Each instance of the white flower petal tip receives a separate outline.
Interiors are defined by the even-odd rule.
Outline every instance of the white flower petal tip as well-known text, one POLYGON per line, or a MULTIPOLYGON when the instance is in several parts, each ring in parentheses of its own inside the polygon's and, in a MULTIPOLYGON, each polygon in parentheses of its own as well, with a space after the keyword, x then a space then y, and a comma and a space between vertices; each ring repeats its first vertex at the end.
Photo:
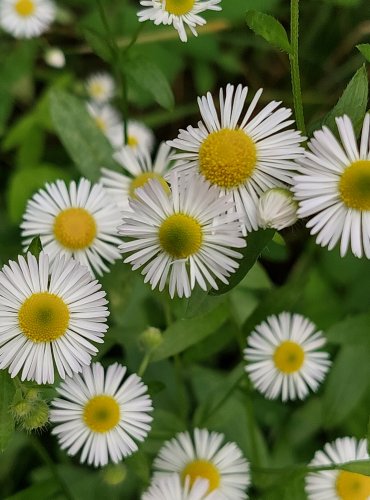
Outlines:
POLYGON ((307 398, 309 390, 316 391, 328 372, 331 363, 327 352, 319 350, 327 342, 321 332, 317 332, 314 324, 301 315, 284 312, 277 316, 271 316, 259 325, 255 329, 247 338, 247 347, 244 351, 244 357, 247 362, 246 371, 254 387, 268 399, 275 399, 280 398, 284 401, 307 398))
POLYGON ((209 493, 209 481, 198 477, 192 484, 187 476, 183 483, 179 475, 180 474, 172 474, 167 476, 154 479, 147 492, 142 495, 141 500, 217 500, 217 493, 213 492, 209 493))

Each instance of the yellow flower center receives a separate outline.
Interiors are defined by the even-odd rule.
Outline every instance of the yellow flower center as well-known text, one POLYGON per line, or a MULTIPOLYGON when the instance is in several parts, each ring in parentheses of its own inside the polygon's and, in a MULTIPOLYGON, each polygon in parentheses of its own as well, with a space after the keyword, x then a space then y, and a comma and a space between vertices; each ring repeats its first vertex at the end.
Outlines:
POLYGON ((354 162, 345 169, 339 182, 339 189, 340 195, 344 203, 350 208, 358 210, 369 211, 370 209, 370 160, 361 160, 354 162))
POLYGON ((105 91, 104 86, 99 82, 91 82, 89 86, 89 92, 92 97, 98 98, 104 95, 105 91))
POLYGON ((198 221, 192 217, 185 214, 178 213, 170 216, 165 220, 162 223, 159 229, 159 241, 162 249, 175 259, 185 259, 199 250, 201 246, 203 238, 202 228, 198 221))
POLYGON ((19 326, 24 335, 34 342, 50 342, 55 340, 64 335, 68 327, 70 318, 68 306, 64 302, 59 296, 46 292, 40 292, 32 295, 24 301, 18 313, 18 318, 19 326))
POLYGON ((257 154, 256 147, 253 141, 246 133, 239 129, 238 130, 222 129, 222 130, 210 133, 201 145, 199 152, 199 167, 200 171, 210 183, 226 189, 234 188, 243 184, 252 174, 256 164, 257 158, 257 154))
POLYGON ((15 9, 18 15, 22 16, 23 17, 27 17, 31 16, 34 12, 35 10, 35 6, 33 1, 31 0, 18 0, 15 4, 15 9))
POLYGON ((98 116, 94 118, 94 120, 98 128, 104 133, 107 131, 107 124, 104 119, 98 116))
POLYGON ((197 478, 201 478, 209 480, 209 488, 208 493, 214 490, 219 487, 220 481, 220 474, 218 470, 215 465, 210 462, 206 460, 199 459, 188 463, 182 472, 181 477, 184 482, 187 475, 190 479, 190 485, 193 485, 197 478))
POLYGON ((288 374, 293 373, 297 371, 302 367, 304 360, 305 356, 304 351, 300 345, 295 342, 289 341, 284 341, 277 347, 274 353, 273 358, 276 368, 282 372, 288 374))
POLYGON ((135 136, 129 135, 127 139, 127 145, 131 147, 137 147, 138 145, 138 140, 135 136))
POLYGON ((336 490, 340 499, 343 500, 368 500, 370 497, 370 477, 356 473, 345 471, 340 471, 337 477, 336 484, 336 490))
POLYGON ((54 235, 57 241, 64 247, 71 250, 80 250, 89 247, 95 238, 97 231, 96 223, 94 218, 88 211, 83 208, 68 208, 59 213, 55 219, 54 224, 54 235))
POLYGON ((194 6, 195 0, 162 0, 164 5, 165 10, 171 14, 178 16, 184 15, 190 12, 194 6))
POLYGON ((141 174, 136 177, 131 181, 129 189, 129 196, 136 199, 135 193, 136 189, 144 186, 150 179, 154 179, 158 180, 166 192, 169 193, 171 192, 167 183, 162 176, 154 172, 148 172, 141 174))
POLYGON ((120 419, 120 408, 116 400, 112 396, 104 395, 98 395, 88 401, 84 408, 83 415, 83 419, 85 423, 93 432, 100 433, 105 433, 116 427, 120 419))

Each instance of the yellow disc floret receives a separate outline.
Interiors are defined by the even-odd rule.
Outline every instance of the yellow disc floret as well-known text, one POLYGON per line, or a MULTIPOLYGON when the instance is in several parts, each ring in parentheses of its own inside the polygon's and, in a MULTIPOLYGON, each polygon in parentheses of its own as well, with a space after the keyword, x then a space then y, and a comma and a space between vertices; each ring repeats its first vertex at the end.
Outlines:
POLYGON ((190 12, 194 6, 195 0, 162 0, 165 10, 171 14, 178 16, 184 15, 190 12))
POLYGON ((203 238, 202 228, 198 221, 192 217, 182 213, 178 213, 168 217, 168 218, 163 221, 159 229, 159 241, 162 249, 175 259, 185 259, 194 254, 200 249, 203 238))
POLYGON ((273 358, 276 368, 282 372, 286 374, 290 374, 295 372, 299 370, 302 366, 304 361, 305 356, 304 351, 300 345, 295 342, 289 341, 284 341, 277 347, 274 353, 273 358))
POLYGON ((147 172, 142 174, 141 174, 134 178, 131 182, 129 188, 129 196, 135 198, 135 193, 136 189, 144 186, 150 179, 154 179, 158 180, 166 192, 170 194, 170 189, 167 183, 162 176, 154 172, 147 172))
POLYGON ((54 224, 54 235, 57 241, 64 247, 71 250, 80 250, 89 247, 95 238, 97 233, 97 229, 95 219, 88 211, 83 208, 68 208, 59 213, 55 219, 54 224))
POLYGON ((35 9, 35 5, 33 1, 31 0, 18 0, 15 4, 14 6, 17 13, 19 15, 23 17, 28 17, 34 14, 35 9))
POLYGON ((363 475, 346 471, 340 471, 337 477, 336 484, 336 490, 340 499, 343 500, 368 500, 370 497, 370 477, 363 475))
POLYGON ((186 477, 188 476, 190 480, 190 486, 193 485, 197 478, 201 478, 209 480, 209 488, 208 492, 212 491, 219 487, 220 483, 220 474, 218 470, 213 463, 206 460, 199 459, 191 462, 186 465, 181 474, 182 479, 184 483, 186 477))
POLYGON ((209 182, 223 188, 228 189, 235 188, 245 183, 252 174, 256 165, 257 157, 257 153, 255 143, 244 131, 240 130, 223 129, 212 133, 204 140, 199 151, 199 167, 200 171, 209 182))
POLYGON ((127 139, 127 145, 131 147, 137 147, 139 143, 137 137, 130 135, 129 135, 127 139))
POLYGON ((368 211, 370 210, 370 160, 361 160, 354 162, 345 169, 339 182, 339 189, 340 195, 344 203, 349 207, 357 210, 368 211))
POLYGON ((68 307, 60 297, 54 294, 47 292, 40 292, 32 295, 24 301, 18 313, 18 321, 20 329, 24 335, 34 342, 50 342, 55 340, 64 335, 68 327, 70 315, 68 307))
POLYGON ((83 419, 85 423, 93 432, 100 433, 105 433, 116 427, 120 419, 120 408, 118 403, 112 396, 106 395, 98 395, 89 400, 85 406, 83 412, 83 419))
POLYGON ((99 81, 95 81, 95 82, 90 83, 89 88, 89 93, 92 97, 97 98, 103 97, 105 93, 105 89, 104 87, 99 81))
POLYGON ((94 118, 94 120, 98 128, 104 133, 107 131, 107 124, 105 120, 101 117, 98 116, 94 118))

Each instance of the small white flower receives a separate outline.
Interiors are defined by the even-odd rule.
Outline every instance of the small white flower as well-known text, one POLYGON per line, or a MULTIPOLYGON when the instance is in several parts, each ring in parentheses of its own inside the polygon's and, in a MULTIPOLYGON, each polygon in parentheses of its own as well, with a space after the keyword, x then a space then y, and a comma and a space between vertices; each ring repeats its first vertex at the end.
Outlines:
POLYGON ((140 5, 145 8, 138 12, 139 21, 141 22, 149 20, 153 21, 155 25, 173 25, 178 32, 181 41, 186 42, 187 38, 186 27, 188 27, 194 36, 197 36, 196 27, 206 25, 205 19, 199 15, 207 10, 219 11, 222 10, 219 4, 222 0, 140 0, 140 5))
POLYGON ((365 256, 370 260, 370 114, 366 114, 363 124, 360 147, 358 147, 351 120, 346 116, 336 118, 341 143, 336 139, 331 131, 326 127, 314 133, 314 138, 308 143, 309 151, 299 161, 299 171, 301 175, 295 177, 293 190, 299 203, 298 215, 301 219, 308 217, 307 227, 311 229, 311 234, 316 234, 316 242, 322 246, 327 246, 330 251, 340 240, 340 252, 342 257, 346 254, 350 245, 353 254, 357 257, 365 256))
POLYGON ((126 146, 112 156, 123 168, 129 174, 121 173, 102 167, 102 176, 100 180, 106 191, 116 202, 119 208, 125 210, 129 210, 129 197, 135 197, 136 189, 144 186, 149 179, 156 179, 161 182, 165 189, 169 189, 164 179, 164 175, 170 164, 170 147, 162 143, 153 162, 148 150, 144 149, 140 149, 135 153, 131 147, 126 146))
POLYGON ((127 369, 117 363, 109 366, 105 373, 104 369, 100 363, 95 363, 83 369, 82 374, 66 379, 57 390, 63 398, 55 398, 52 402, 52 409, 50 413, 50 421, 57 424, 52 433, 57 435, 61 448, 67 450, 68 455, 75 455, 82 449, 80 460, 96 467, 105 465, 110 461, 117 463, 126 457, 137 451, 138 447, 135 441, 144 441, 151 427, 152 418, 148 413, 152 411, 152 402, 147 393, 147 387, 136 374, 132 374, 121 384, 127 369))
POLYGON ((131 211, 124 213, 123 224, 119 228, 119 234, 130 240, 120 246, 121 252, 131 254, 123 261, 131 264, 134 270, 144 267, 142 273, 154 290, 159 284, 159 291, 163 290, 169 275, 169 290, 171 297, 175 295, 189 297, 197 282, 202 289, 207 290, 207 283, 213 288, 218 289, 216 278, 227 284, 228 278, 240 265, 234 260, 243 256, 231 248, 243 248, 246 244, 241 235, 241 231, 233 203, 229 196, 219 196, 219 190, 197 176, 189 176, 179 179, 175 173, 170 177, 171 193, 157 180, 149 180, 143 188, 136 189, 135 198, 129 200, 131 211))
POLYGON ((56 47, 53 47, 46 50, 44 57, 45 62, 51 67, 58 69, 62 68, 64 67, 66 62, 65 57, 65 56, 62 50, 56 47))
MULTIPOLYGON (((94 121, 97 126, 110 142, 114 147, 115 141, 118 141, 118 129, 121 125, 121 117, 117 111, 111 105, 107 104, 101 105, 95 102, 88 102, 86 105, 88 113, 94 121)), ((121 139, 123 141, 123 135, 121 139)))
POLYGON ((109 270, 104 261, 112 263, 121 256, 117 245, 122 242, 117 236, 117 227, 120 221, 120 215, 117 206, 111 202, 106 192, 100 184, 92 184, 87 179, 80 179, 78 186, 73 180, 68 187, 60 180, 50 184, 46 184, 45 188, 38 191, 28 203, 21 226, 25 249, 27 248, 33 237, 39 235, 44 249, 52 261, 62 254, 72 256, 82 264, 86 266, 93 272, 100 274, 109 270))
POLYGON ((297 205, 290 190, 286 188, 273 188, 264 192, 261 196, 258 203, 257 217, 258 225, 263 228, 272 228, 279 230, 293 225, 297 220, 297 205))
POLYGON ((0 0, 0 25, 5 31, 17 38, 30 38, 37 37, 46 31, 54 20, 56 11, 54 3, 49 0, 0 0))
POLYGON ((234 442, 223 443, 225 435, 203 429, 195 429, 193 438, 188 432, 180 433, 174 438, 164 444, 154 462, 155 480, 177 473, 183 481, 188 480, 192 486, 197 479, 205 479, 209 482, 208 493, 213 493, 215 500, 241 500, 247 498, 246 490, 250 483, 249 465, 238 446, 234 442))
MULTIPOLYGON (((370 477, 363 475, 343 470, 328 470, 308 474, 306 477, 306 490, 309 500, 370 500, 370 477)), ((350 437, 337 438, 334 442, 325 444, 324 449, 316 452, 314 458, 310 464, 312 466, 324 466, 332 464, 344 464, 348 462, 359 460, 368 460, 369 456, 367 452, 367 444, 365 439, 358 440, 350 437)))
POLYGON ((90 75, 87 79, 85 85, 87 93, 90 99, 95 102, 99 104, 103 104, 109 101, 114 97, 115 91, 115 83, 112 77, 107 73, 103 73, 101 72, 90 75))
POLYGON ((192 484, 189 476, 186 477, 183 484, 180 477, 177 473, 155 479, 150 486, 147 492, 142 495, 142 500, 220 500, 217 496, 217 492, 208 493, 209 487, 209 481, 198 477, 192 484))
POLYGON ((107 328, 106 319, 109 314, 105 294, 98 282, 92 279, 88 270, 73 259, 62 257, 55 258, 54 266, 50 269, 48 256, 42 251, 38 259, 29 253, 26 258, 19 256, 17 262, 11 261, 0 271, 0 369, 8 368, 12 378, 22 370, 21 379, 34 380, 39 384, 54 383, 54 362, 60 377, 81 371, 83 365, 90 364, 92 356, 96 355, 97 349, 91 342, 102 343, 107 328))
MULTIPOLYGON (((155 139, 152 130, 142 123, 134 120, 129 120, 127 126, 128 133, 127 134, 127 146, 131 147, 133 151, 137 152, 142 149, 152 152, 153 151, 155 139)), ((109 130, 108 137, 114 149, 119 150, 125 146, 124 141, 124 127, 123 123, 120 123, 109 130)))
POLYGON ((283 401, 299 399, 304 399, 309 394, 309 389, 316 391, 319 385, 325 377, 330 365, 328 353, 318 350, 327 343, 321 332, 315 332, 316 326, 301 315, 284 312, 277 316, 271 316, 255 328, 247 339, 248 347, 244 350, 245 358, 247 362, 246 370, 255 388, 269 399, 276 399, 281 396, 283 401))
POLYGON ((291 129, 281 131, 295 122, 288 119, 292 113, 290 109, 284 108, 276 109, 281 104, 275 101, 271 102, 251 119, 263 89, 257 92, 247 110, 243 112, 248 89, 239 84, 235 91, 233 85, 228 85, 225 92, 220 88, 220 116, 218 115, 211 93, 197 99, 203 120, 198 123, 198 129, 190 126, 185 130, 181 130, 177 139, 168 142, 169 145, 182 151, 174 155, 178 162, 178 168, 182 171, 196 170, 213 185, 218 186, 221 190, 232 194, 241 220, 248 231, 257 229, 257 205, 259 196, 265 191, 274 187, 283 187, 287 184, 292 184, 292 178, 296 165, 293 161, 301 156, 304 150, 298 145, 304 139, 299 132, 291 129))

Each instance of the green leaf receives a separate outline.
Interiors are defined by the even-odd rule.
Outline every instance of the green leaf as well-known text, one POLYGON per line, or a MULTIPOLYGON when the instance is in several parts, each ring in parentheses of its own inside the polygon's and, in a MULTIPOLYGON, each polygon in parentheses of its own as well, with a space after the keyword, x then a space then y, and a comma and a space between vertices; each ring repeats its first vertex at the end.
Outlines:
POLYGON ((0 452, 3 452, 6 448, 11 438, 14 431, 14 420, 11 415, 9 409, 11 403, 13 399, 15 391, 15 387, 7 371, 1 369, 0 374, 0 452))
POLYGON ((366 43, 368 44, 360 44, 355 47, 358 49, 368 62, 370 62, 370 43, 366 43))
POLYGON ((332 428, 344 421, 349 414, 358 406, 368 390, 370 381, 370 347, 366 348, 362 345, 345 345, 341 349, 329 373, 323 398, 323 412, 325 427, 332 428))
POLYGON ((257 11, 251 10, 246 13, 246 21, 250 29, 252 29, 255 33, 263 38, 272 45, 289 54, 291 53, 291 46, 285 29, 277 19, 270 15, 257 11))
POLYGON ((370 454, 370 416, 369 418, 367 430, 367 449, 369 456, 370 454))
POLYGON ((35 236, 37 237, 33 238, 26 252, 27 253, 29 252, 37 258, 43 249, 42 242, 41 244, 40 236, 35 236))
POLYGON ((341 470, 345 470, 351 472, 361 474, 363 475, 370 476, 370 460, 358 460, 360 461, 355 461, 344 464, 340 467, 341 470))
POLYGON ((59 492, 60 487, 58 483, 56 483, 55 479, 48 479, 48 480, 37 483, 27 488, 22 490, 7 498, 7 500, 40 500, 41 498, 44 500, 49 500, 57 498, 57 495, 59 492))
POLYGON ((370 346, 370 337, 369 333, 370 317, 370 313, 368 314, 361 314, 344 320, 330 327, 326 332, 326 336, 329 342, 340 344, 347 344, 351 345, 364 344, 370 346))
POLYGON ((104 167, 116 169, 115 163, 112 158, 112 148, 105 136, 101 132, 87 112, 85 104, 80 100, 64 91, 58 90, 53 90, 50 96, 51 115, 56 130, 61 141, 74 161, 81 174, 94 181, 98 180, 100 176, 100 168, 104 167))
POLYGON ((355 74, 349 83, 335 106, 326 116, 323 121, 323 125, 327 126, 335 133, 337 129, 336 127, 335 118, 347 114, 353 123, 356 135, 358 135, 361 129, 362 123, 366 112, 368 99, 368 75, 364 64, 355 74))
POLYGON ((229 312, 226 303, 221 303, 216 308, 205 314, 189 319, 182 319, 172 324, 163 334, 163 342, 154 353, 151 361, 159 361, 179 353, 215 332, 227 319, 229 312))
POLYGON ((82 27, 81 31, 87 42, 96 55, 97 55, 106 62, 111 63, 112 59, 112 53, 108 43, 107 42, 107 37, 96 30, 88 27, 82 27))
POLYGON ((121 71, 131 79, 134 85, 136 85, 151 94, 159 105, 168 110, 172 110, 174 107, 174 98, 173 93, 169 84, 161 69, 147 57, 135 51, 130 51, 130 54, 128 58, 123 58, 123 65, 121 71))
POLYGON ((209 292, 212 295, 219 295, 224 294, 232 289, 241 282, 246 275, 253 266, 261 253, 274 236, 275 230, 271 229, 267 229, 265 230, 261 229, 250 233, 247 237, 247 246, 239 251, 243 254, 239 267, 236 271, 229 279, 229 284, 218 283, 219 287, 217 291, 213 289, 209 292))

